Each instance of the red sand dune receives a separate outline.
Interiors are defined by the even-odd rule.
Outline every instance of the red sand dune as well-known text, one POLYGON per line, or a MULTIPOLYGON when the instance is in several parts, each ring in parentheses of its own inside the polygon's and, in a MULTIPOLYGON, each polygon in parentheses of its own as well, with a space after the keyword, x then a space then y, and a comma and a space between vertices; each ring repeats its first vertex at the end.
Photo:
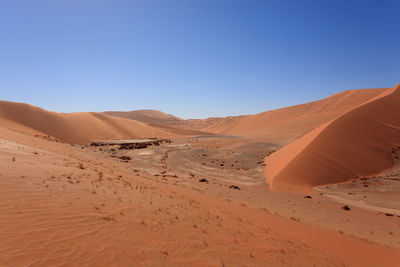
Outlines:
POLYGON ((164 136, 168 135, 165 131, 148 125, 144 123, 127 119, 114 117, 98 113, 89 113, 87 112, 66 114, 47 111, 41 108, 26 104, 0 101, 0 126, 26 133, 41 133, 55 137, 70 143, 85 143, 101 139, 109 139, 145 137, 158 136, 164 136))
POLYGON ((284 145, 297 139, 313 129, 375 97, 388 89, 386 88, 380 88, 378 89, 364 89, 347 91, 333 95, 322 100, 275 110, 265 112, 250 116, 246 116, 235 120, 231 119, 221 123, 207 127, 202 128, 202 130, 221 134, 239 135, 270 142, 278 142, 284 145))
MULTIPOLYGON (((156 110, 137 110, 135 111, 130 111, 126 112, 120 111, 110 111, 102 112, 101 114, 109 115, 115 117, 119 117, 142 122, 150 125, 162 131, 163 131, 180 136, 185 135, 209 135, 213 133, 201 131, 201 127, 191 127, 196 124, 189 123, 190 120, 185 120, 175 116, 156 110)), ((202 120, 194 120, 197 121, 204 121, 202 120)))
POLYGON ((125 118, 138 121, 144 122, 144 123, 160 125, 174 126, 180 123, 183 119, 177 117, 157 110, 136 110, 134 111, 130 111, 126 112, 120 111, 107 111, 102 113, 108 115, 109 115, 117 117, 125 118))
POLYGON ((217 125, 228 123, 235 120, 238 120, 246 116, 215 117, 203 119, 182 119, 178 117, 156 110, 136 110, 134 111, 129 111, 125 112, 121 111, 107 111, 102 113, 104 114, 139 121, 155 126, 168 129, 173 131, 178 129, 181 131, 196 131, 192 133, 201 134, 213 134, 209 131, 203 131, 203 129, 210 128, 217 125))
POLYGON ((392 149, 400 145, 400 84, 391 89, 383 92, 382 94, 311 132, 307 135, 268 157, 266 171, 267 179, 272 189, 295 190, 308 190, 314 186, 342 182, 354 178, 373 175, 391 167, 395 164, 392 149))

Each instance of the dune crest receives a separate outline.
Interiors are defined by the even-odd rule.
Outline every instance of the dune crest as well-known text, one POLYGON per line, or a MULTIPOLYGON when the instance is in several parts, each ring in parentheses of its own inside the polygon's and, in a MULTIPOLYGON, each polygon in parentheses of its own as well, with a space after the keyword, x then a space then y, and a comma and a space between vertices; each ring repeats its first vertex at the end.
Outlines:
POLYGON ((222 134, 238 135, 247 137, 251 139, 256 139, 271 142, 276 142, 285 145, 301 137, 310 131, 322 125, 352 109, 380 95, 388 90, 388 88, 378 88, 376 89, 362 89, 345 91, 331 96, 324 99, 308 103, 288 107, 264 112, 258 114, 235 119, 227 120, 217 124, 201 129, 207 131, 222 134))
POLYGON ((217 117, 202 119, 183 119, 155 110, 139 110, 126 112, 110 111, 104 112, 103 114, 135 120, 150 124, 152 126, 163 127, 173 131, 172 127, 182 129, 199 131, 196 134, 208 133, 241 136, 249 139, 261 141, 278 143, 282 145, 285 145, 299 138, 310 131, 346 112, 372 99, 388 90, 388 88, 377 88, 375 89, 366 89, 350 90, 335 94, 324 99, 312 102, 269 111, 253 115, 249 115, 222 117, 217 117))
POLYGON ((309 190, 314 186, 343 182, 350 179, 373 175, 394 166, 394 158, 393 149, 400 145, 400 84, 361 105, 318 128, 267 158, 266 176, 271 189, 297 191, 309 190))
POLYGON ((139 121, 150 124, 161 125, 174 126, 180 123, 183 119, 177 117, 157 110, 136 110, 132 111, 128 111, 126 112, 120 111, 107 111, 102 113, 111 116, 124 118, 139 121))
POLYGON ((41 108, 21 103, 16 103, 4 101, 0 101, 0 124, 1 126, 25 133, 34 134, 44 134, 52 136, 69 143, 87 143, 95 140, 106 139, 133 138, 160 136, 167 136, 169 133, 141 122, 127 119, 110 116, 104 114, 91 112, 73 113, 66 114, 47 111, 41 108))

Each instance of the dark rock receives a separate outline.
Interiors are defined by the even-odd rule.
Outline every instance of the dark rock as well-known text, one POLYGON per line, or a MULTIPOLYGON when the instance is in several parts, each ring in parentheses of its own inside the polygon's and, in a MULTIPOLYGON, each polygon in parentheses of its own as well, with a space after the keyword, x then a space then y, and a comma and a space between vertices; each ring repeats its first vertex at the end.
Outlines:
POLYGON ((341 208, 347 211, 350 210, 350 207, 347 205, 346 205, 341 208))
POLYGON ((238 186, 234 185, 229 186, 230 189, 241 190, 238 186))
POLYGON ((147 147, 152 145, 154 143, 152 142, 143 142, 141 143, 133 143, 125 144, 121 144, 119 148, 121 150, 125 150, 140 149, 147 148, 147 147))
POLYGON ((119 157, 121 160, 123 160, 127 161, 131 160, 131 157, 129 156, 123 156, 119 157))

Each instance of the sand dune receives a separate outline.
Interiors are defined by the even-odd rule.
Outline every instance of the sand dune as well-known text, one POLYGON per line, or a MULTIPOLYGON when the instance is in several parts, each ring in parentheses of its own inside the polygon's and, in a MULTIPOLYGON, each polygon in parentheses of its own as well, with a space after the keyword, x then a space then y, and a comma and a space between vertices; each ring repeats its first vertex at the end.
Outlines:
POLYGON ((26 104, 0 101, 0 126, 5 127, 27 133, 34 134, 41 133, 55 137, 70 143, 86 143, 94 140, 107 139, 114 139, 132 137, 142 137, 165 136, 172 135, 161 129, 153 127, 141 122, 110 116, 104 114, 83 112, 84 113, 74 113, 66 114, 47 111, 38 107, 33 106, 26 104))
POLYGON ((175 131, 178 129, 194 130, 199 134, 218 134, 242 136, 251 139, 269 142, 279 143, 285 145, 301 137, 305 134, 313 129, 350 110, 357 106, 366 102, 388 89, 386 88, 379 88, 377 89, 367 89, 353 90, 342 92, 318 101, 265 112, 254 115, 250 115, 208 118, 204 119, 189 119, 185 120, 156 110, 141 110, 125 112, 111 111, 104 112, 104 114, 135 120, 147 123, 153 126, 165 127, 169 130, 175 131))
POLYGON ((224 122, 208 127, 201 128, 202 130, 221 134, 239 135, 270 142, 278 142, 284 145, 297 139, 313 129, 375 97, 388 89, 383 88, 377 89, 369 89, 351 90, 336 94, 322 100, 275 110, 265 112, 258 114, 224 122))
POLYGON ((153 126, 164 127, 169 128, 173 130, 178 129, 182 130, 195 131, 199 134, 203 133, 208 134, 212 132, 205 129, 210 128, 214 126, 226 123, 240 119, 246 116, 244 116, 215 117, 203 119, 182 119, 178 117, 156 110, 137 110, 135 111, 122 112, 120 111, 107 111, 102 113, 104 114, 139 121, 149 124, 153 126))
POLYGON ((129 111, 127 112, 119 111, 107 111, 102 113, 108 115, 124 118, 139 121, 149 124, 163 125, 170 126, 174 126, 180 123, 183 119, 177 117, 157 110, 137 110, 133 111, 129 111))
POLYGON ((396 147, 400 146, 400 84, 383 92, 363 105, 359 106, 313 131, 269 157, 267 161, 267 179, 273 189, 306 190, 318 185, 342 182, 354 178, 373 175, 393 166, 396 147))
POLYGON ((213 133, 202 131, 200 130, 205 127, 197 127, 199 123, 203 125, 202 121, 208 121, 208 119, 204 120, 185 120, 175 116, 156 110, 138 110, 134 111, 130 111, 126 112, 118 111, 107 111, 102 113, 110 116, 124 118, 137 121, 143 122, 152 126, 157 129, 174 134, 179 136, 184 135, 209 135, 213 133))

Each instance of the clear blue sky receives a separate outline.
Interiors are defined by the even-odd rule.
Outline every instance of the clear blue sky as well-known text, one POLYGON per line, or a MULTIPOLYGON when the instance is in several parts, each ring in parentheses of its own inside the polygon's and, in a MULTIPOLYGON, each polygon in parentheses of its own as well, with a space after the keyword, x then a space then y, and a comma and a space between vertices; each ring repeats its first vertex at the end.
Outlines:
POLYGON ((347 89, 383 87, 391 87, 400 82, 400 0, 357 1, 345 0, 286 1, 250 0, 107 0, 0 0, 0 99, 28 103, 59 112, 150 109, 157 109, 186 118, 251 114, 285 106, 316 100, 347 89))

